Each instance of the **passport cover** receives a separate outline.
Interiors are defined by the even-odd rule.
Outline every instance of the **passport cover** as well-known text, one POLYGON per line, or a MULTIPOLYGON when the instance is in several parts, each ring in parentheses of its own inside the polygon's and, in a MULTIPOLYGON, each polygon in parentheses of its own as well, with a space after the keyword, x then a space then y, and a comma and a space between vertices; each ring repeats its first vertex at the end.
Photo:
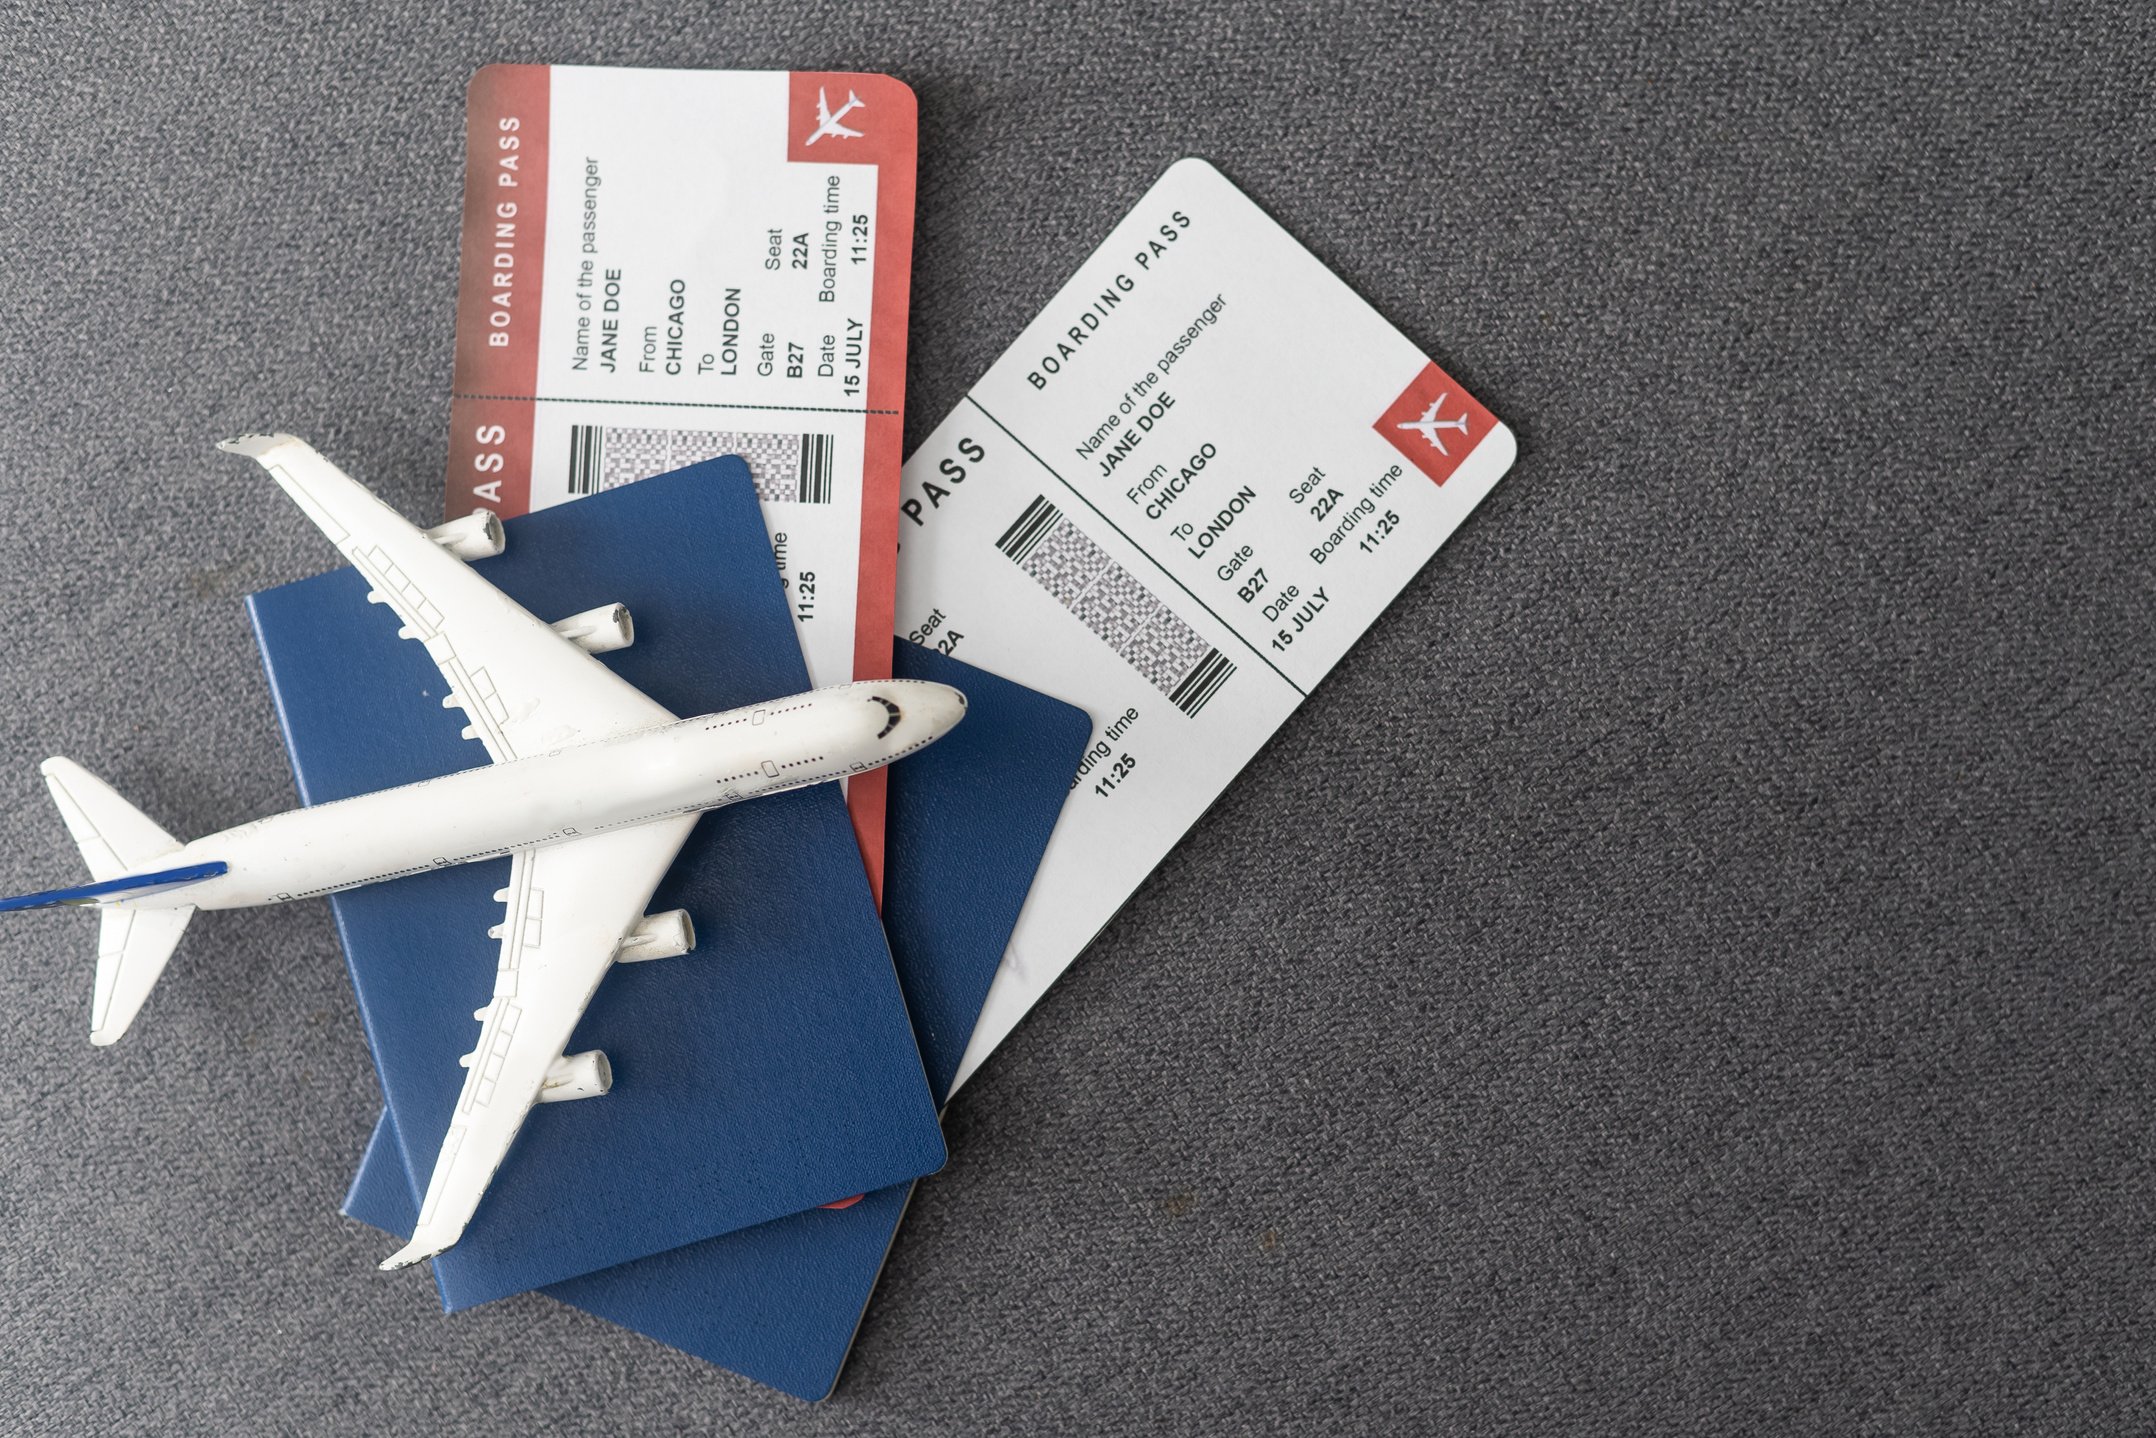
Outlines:
MULTIPOLYGON (((1091 733, 1084 711, 902 640, 895 648, 895 674, 953 684, 969 696, 968 718, 942 741, 890 768, 885 925, 934 1090, 947 1092, 1091 733)), ((848 1209, 811 1211, 553 1285, 549 1295, 771 1386, 813 1402, 833 1389, 913 1187, 907 1182, 873 1192, 848 1209)), ((399 1157, 392 1118, 384 1113, 343 1208, 347 1215, 403 1237, 411 1232, 417 1206, 399 1157)))
MULTIPOLYGON (((938 1117, 839 790, 825 785, 710 811, 699 822, 651 907, 688 909, 699 937, 692 954, 612 969, 567 1047, 606 1051, 616 1079, 607 1097, 535 1107, 460 1244, 432 1261, 445 1308, 459 1309, 909 1180, 943 1163, 938 1117)), ((806 672, 745 463, 726 457, 507 523, 507 552, 475 567, 542 618, 622 601, 633 614, 637 642, 600 660, 680 716, 726 709, 807 688, 806 672)), ((447 686, 419 644, 397 638, 394 617, 365 601, 366 582, 347 568, 249 597, 248 604, 303 802, 315 804, 475 766, 485 755, 441 702, 447 686)), ((478 1031, 471 1015, 492 990, 506 858, 352 890, 331 899, 405 1171, 425 1185, 464 1075, 457 1061, 478 1031)))

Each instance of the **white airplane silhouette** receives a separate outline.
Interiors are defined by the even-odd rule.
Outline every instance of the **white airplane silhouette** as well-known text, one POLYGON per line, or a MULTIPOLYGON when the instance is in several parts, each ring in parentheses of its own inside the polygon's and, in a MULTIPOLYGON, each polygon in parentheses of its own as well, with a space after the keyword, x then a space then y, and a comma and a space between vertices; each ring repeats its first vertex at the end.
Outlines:
POLYGON ((849 89, 847 102, 834 113, 830 108, 825 91, 820 86, 818 96, 818 126, 804 144, 812 145, 819 139, 826 137, 861 138, 862 132, 844 126, 841 121, 845 115, 857 108, 865 108, 865 103, 849 89))
POLYGON ((1398 429, 1419 431, 1441 454, 1449 457, 1450 452, 1436 431, 1443 429, 1454 430, 1464 438, 1468 430, 1468 419, 1465 413, 1455 419, 1443 420, 1438 418, 1439 409, 1449 395, 1449 391, 1440 393, 1418 420, 1399 423, 1398 429))
POLYGON ((102 921, 92 1014, 92 1043, 112 1044, 131 1024, 196 910, 246 907, 313 897, 432 869, 509 855, 509 884, 493 897, 507 906, 494 991, 475 1013, 480 1033, 409 1244, 380 1266, 398 1269, 450 1247, 459 1239, 534 1105, 606 1094, 612 1068, 602 1052, 562 1052, 596 987, 614 963, 685 955, 695 944, 686 913, 646 914, 646 905, 704 810, 869 771, 933 742, 958 722, 967 706, 959 690, 914 680, 855 683, 712 715, 678 718, 591 657, 634 641, 626 610, 614 605, 550 625, 522 608, 465 562, 502 552, 502 526, 485 511, 428 532, 413 525, 292 435, 252 435, 220 447, 256 459, 373 586, 367 599, 387 605, 452 686, 443 705, 463 710, 492 763, 433 780, 277 814, 184 844, 78 765, 57 756, 42 766, 52 796, 92 875, 90 884, 0 900, 0 910, 94 905, 102 921))

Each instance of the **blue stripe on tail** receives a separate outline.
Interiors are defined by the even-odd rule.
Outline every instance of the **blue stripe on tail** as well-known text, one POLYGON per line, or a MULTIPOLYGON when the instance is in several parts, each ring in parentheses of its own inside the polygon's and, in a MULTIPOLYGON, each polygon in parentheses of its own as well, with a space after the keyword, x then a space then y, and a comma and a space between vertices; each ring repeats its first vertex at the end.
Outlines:
POLYGON ((126 876, 82 886, 0 899, 0 912, 66 905, 96 905, 113 896, 146 894, 224 875, 230 867, 222 860, 145 874, 126 876))

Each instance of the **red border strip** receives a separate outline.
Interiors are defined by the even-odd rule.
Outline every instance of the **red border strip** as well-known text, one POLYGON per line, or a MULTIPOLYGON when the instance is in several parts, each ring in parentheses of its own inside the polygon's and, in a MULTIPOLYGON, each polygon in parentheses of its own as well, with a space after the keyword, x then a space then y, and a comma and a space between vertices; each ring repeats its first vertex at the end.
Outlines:
MULTIPOLYGON (((465 184, 453 395, 530 396, 536 392, 544 266, 550 100, 549 66, 492 64, 476 72, 468 88, 465 184)), ((528 511, 535 408, 528 400, 453 399, 445 508, 454 517, 480 506, 511 517, 528 511)))
MULTIPOLYGON (((867 408, 865 429, 864 482, 854 664, 856 680, 891 676, 906 359, 917 179, 918 119, 916 98, 910 87, 888 74, 847 72, 794 72, 790 74, 788 160, 823 165, 874 163, 878 168, 867 408), (851 98, 862 103, 844 119, 860 136, 816 138, 819 103, 838 108, 851 98)), ((873 893, 881 905, 886 776, 878 769, 847 782, 848 804, 873 893)))

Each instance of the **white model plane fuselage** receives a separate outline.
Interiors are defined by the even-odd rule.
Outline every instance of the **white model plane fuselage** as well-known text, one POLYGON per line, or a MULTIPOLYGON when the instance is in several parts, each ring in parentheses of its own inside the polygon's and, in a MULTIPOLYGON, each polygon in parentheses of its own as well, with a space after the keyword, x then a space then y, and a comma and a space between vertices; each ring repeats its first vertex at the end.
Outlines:
POLYGON ((195 840, 158 861, 164 869, 221 861, 225 874, 115 903, 113 907, 229 909, 311 898, 421 872, 563 843, 866 772, 932 742, 956 722, 965 705, 957 690, 922 682, 891 680, 851 684, 567 747, 559 751, 274 815, 195 840))

